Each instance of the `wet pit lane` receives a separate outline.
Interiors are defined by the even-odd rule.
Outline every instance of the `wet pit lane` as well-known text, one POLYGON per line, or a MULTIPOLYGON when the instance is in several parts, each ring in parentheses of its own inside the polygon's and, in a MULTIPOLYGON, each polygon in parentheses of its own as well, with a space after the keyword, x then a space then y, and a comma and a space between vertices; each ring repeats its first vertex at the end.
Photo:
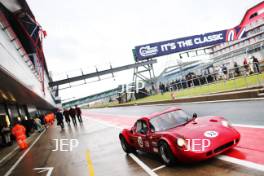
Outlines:
MULTIPOLYGON (((172 167, 165 167, 160 160, 158 156, 141 152, 134 155, 126 155, 121 148, 118 135, 122 128, 130 125, 139 116, 162 110, 171 105, 161 106, 140 106, 117 108, 109 108, 88 110, 84 110, 84 121, 83 125, 78 124, 77 127, 65 125, 65 130, 62 131, 58 126, 54 125, 49 128, 38 138, 39 135, 34 135, 30 142, 31 148, 27 151, 18 151, 11 157, 0 163, 0 175, 9 176, 7 175, 18 176, 33 176, 46 175, 61 176, 83 176, 90 175, 103 176, 107 175, 120 176, 128 176, 133 175, 142 176, 149 175, 154 176, 158 175, 163 176, 177 175, 192 176, 206 175, 227 176, 248 176, 253 175, 260 176, 264 175, 262 160, 254 160, 255 158, 250 156, 246 157, 252 165, 257 167, 246 167, 244 163, 226 161, 218 158, 214 158, 203 162, 192 164, 184 164, 178 163, 172 167), (57 148, 55 139, 58 140, 64 139, 64 145, 71 139, 78 140, 78 146, 74 146, 72 151, 51 151, 57 148)), ((234 123, 238 124, 253 125, 263 125, 263 109, 258 108, 264 104, 263 101, 257 101, 253 102, 220 103, 216 104, 182 104, 181 106, 189 112, 196 112, 203 115, 218 115, 225 116, 234 123), (238 118, 238 117, 243 113, 244 117, 238 118), (249 114, 253 114, 249 119, 249 114), (247 111, 243 108, 247 107, 247 111)), ((258 155, 264 156, 264 151, 260 148, 258 142, 255 146, 258 151, 258 155)), ((69 145, 65 145, 61 148, 65 150, 70 150, 69 145)), ((243 147, 243 140, 242 142, 241 151, 247 153, 243 147)))

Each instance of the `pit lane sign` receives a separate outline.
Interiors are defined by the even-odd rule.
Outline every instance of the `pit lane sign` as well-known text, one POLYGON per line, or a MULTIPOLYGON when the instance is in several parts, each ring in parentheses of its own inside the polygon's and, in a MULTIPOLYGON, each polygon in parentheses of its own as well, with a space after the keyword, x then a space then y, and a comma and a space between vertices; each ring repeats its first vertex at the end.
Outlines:
POLYGON ((174 53, 181 52, 194 49, 211 46, 222 43, 238 39, 242 37, 244 37, 245 33, 244 27, 242 30, 240 27, 237 27, 229 30, 224 30, 197 35, 181 38, 165 41, 148 44, 144 45, 136 46, 134 50, 134 56, 136 59, 136 61, 139 61, 151 58, 157 57, 174 53))

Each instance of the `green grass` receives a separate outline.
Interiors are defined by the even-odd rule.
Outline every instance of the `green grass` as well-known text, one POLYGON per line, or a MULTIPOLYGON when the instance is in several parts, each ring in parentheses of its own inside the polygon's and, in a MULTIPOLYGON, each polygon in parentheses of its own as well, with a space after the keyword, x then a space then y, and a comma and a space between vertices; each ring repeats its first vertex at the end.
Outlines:
MULTIPOLYGON (((214 83, 213 83, 206 85, 198 86, 181 90, 172 92, 176 94, 176 98, 189 97, 204 95, 212 93, 228 91, 245 88, 255 86, 262 84, 263 86, 264 82, 264 73, 257 75, 253 75, 246 77, 241 76, 236 78, 232 80, 225 81, 221 81, 214 83)), ((128 104, 135 103, 140 103, 156 101, 167 100, 171 100, 171 92, 167 92, 163 94, 164 95, 159 94, 140 99, 130 102, 128 102, 128 104)))
MULTIPOLYGON (((181 90, 176 91, 172 91, 176 95, 176 99, 178 98, 189 97, 205 95, 213 93, 228 91, 245 88, 254 86, 263 85, 264 85, 264 73, 261 74, 248 76, 246 77, 243 76, 239 77, 234 78, 236 79, 231 79, 227 81, 220 81, 206 85, 198 86, 181 90)), ((152 102, 166 100, 171 100, 171 94, 172 92, 167 92, 162 95, 160 94, 150 96, 123 104, 135 104, 139 103, 152 102)), ((114 106, 119 105, 115 102, 113 103, 106 103, 96 106, 97 107, 101 107, 114 106)))

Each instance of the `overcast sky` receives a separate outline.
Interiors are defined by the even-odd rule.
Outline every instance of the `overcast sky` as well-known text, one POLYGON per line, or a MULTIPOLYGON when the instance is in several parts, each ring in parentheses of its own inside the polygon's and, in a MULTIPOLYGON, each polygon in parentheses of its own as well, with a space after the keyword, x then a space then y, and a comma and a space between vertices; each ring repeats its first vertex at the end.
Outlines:
MULTIPOLYGON (((260 0, 155 0, 55 0, 27 0, 37 20, 47 32, 48 36, 44 41, 44 51, 49 70, 52 71, 54 78, 64 78, 67 72, 70 76, 80 74, 80 67, 84 72, 95 71, 95 65, 100 70, 109 67, 108 63, 112 62, 113 67, 133 63, 133 58, 131 50, 134 46, 144 44, 172 39, 231 28, 239 24, 247 9, 262 1, 260 0)), ((115 79, 111 78, 111 75, 105 76, 106 80, 100 82, 96 82, 73 88, 60 91, 61 99, 77 98, 114 88, 123 83, 127 83, 132 81, 132 70, 115 74, 115 79)), ((168 66, 176 57, 175 56, 167 56, 159 59, 155 69, 158 74, 164 66, 168 66)))

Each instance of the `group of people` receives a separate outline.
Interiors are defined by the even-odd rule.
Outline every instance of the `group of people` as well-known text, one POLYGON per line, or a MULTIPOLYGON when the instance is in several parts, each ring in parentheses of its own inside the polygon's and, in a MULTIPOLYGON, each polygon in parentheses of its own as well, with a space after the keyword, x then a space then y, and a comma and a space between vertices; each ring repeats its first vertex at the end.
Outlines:
POLYGON ((159 85, 159 89, 162 95, 165 91, 174 90, 181 88, 186 88, 198 85, 201 85, 219 80, 228 80, 229 78, 230 73, 234 73, 234 76, 249 75, 254 73, 256 74, 261 73, 260 64, 259 60, 254 56, 252 56, 248 59, 249 58, 245 58, 243 61, 243 65, 241 67, 235 60, 233 63, 233 68, 228 68, 226 64, 224 64, 221 66, 217 66, 212 69, 213 70, 211 74, 199 75, 195 75, 195 74, 191 72, 186 75, 182 80, 177 80, 173 81, 169 84, 160 83, 159 85))
POLYGON ((4 143, 4 146, 9 146, 13 144, 13 140, 16 140, 18 145, 19 145, 20 149, 24 149, 28 147, 28 145, 26 141, 25 141, 27 137, 26 132, 27 131, 25 127, 21 124, 21 121, 17 120, 13 123, 12 129, 5 121, 4 125, 1 130, 1 134, 3 141, 4 139, 2 146, 4 143))
POLYGON ((261 73, 260 68, 260 64, 258 59, 254 56, 252 56, 250 62, 245 58, 243 62, 243 66, 247 75, 251 74, 252 73, 261 73))
MULTIPOLYGON (((255 73, 255 74, 260 73, 261 73, 259 60, 254 56, 252 56, 249 60, 246 58, 244 58, 243 62, 243 66, 241 66, 235 61, 234 60, 233 70, 234 76, 249 75, 255 73)), ((229 70, 227 68, 225 64, 223 64, 223 65, 219 70, 219 74, 217 75, 221 75, 224 80, 228 79, 229 70)))
POLYGON ((71 124, 71 120, 74 126, 77 126, 77 122, 76 117, 81 125, 81 123, 83 123, 82 117, 82 113, 80 108, 76 105, 75 108, 72 108, 72 106, 69 110, 65 108, 62 113, 60 109, 57 109, 57 112, 55 114, 57 120, 57 124, 59 127, 60 125, 63 130, 64 128, 64 117, 66 122, 69 126, 71 124))
POLYGON ((35 131, 41 132, 45 129, 46 129, 48 125, 53 125, 56 117, 57 123, 57 124, 64 128, 64 117, 69 126, 72 120, 73 125, 76 126, 77 122, 76 118, 78 119, 79 123, 82 123, 82 113, 80 108, 76 106, 74 107, 76 108, 70 108, 69 110, 65 109, 64 109, 63 113, 58 110, 54 113, 50 112, 51 113, 41 114, 37 114, 32 118, 28 118, 24 117, 22 118, 16 118, 13 120, 12 125, 8 125, 6 121, 4 121, 4 125, 0 125, 0 131, 3 144, 6 146, 12 145, 14 139, 16 140, 18 145, 21 150, 26 149, 28 146, 26 139, 28 137, 35 131))
POLYGON ((18 145, 20 149, 24 149, 28 147, 28 145, 26 141, 26 138, 36 131, 41 132, 46 128, 47 128, 47 125, 51 125, 54 123, 55 117, 53 113, 47 113, 45 114, 35 114, 32 118, 22 117, 17 117, 13 119, 11 124, 10 125, 6 122, 8 121, 3 121, 3 123, 0 127, 1 138, 2 138, 1 142, 1 146, 8 146, 12 145, 13 141, 16 140, 18 145))

